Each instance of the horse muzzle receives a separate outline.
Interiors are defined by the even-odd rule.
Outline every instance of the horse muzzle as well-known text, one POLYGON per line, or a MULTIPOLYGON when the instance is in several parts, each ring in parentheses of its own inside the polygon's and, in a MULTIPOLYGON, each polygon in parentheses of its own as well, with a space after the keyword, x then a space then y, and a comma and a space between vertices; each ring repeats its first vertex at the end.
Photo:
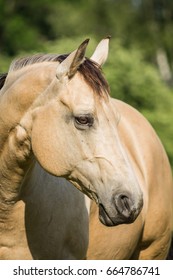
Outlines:
POLYGON ((102 223, 107 226, 115 226, 121 224, 126 224, 133 223, 139 214, 143 206, 143 200, 141 197, 138 201, 138 203, 135 203, 132 198, 130 194, 116 194, 112 200, 111 205, 105 205, 101 203, 99 203, 99 218, 102 223))

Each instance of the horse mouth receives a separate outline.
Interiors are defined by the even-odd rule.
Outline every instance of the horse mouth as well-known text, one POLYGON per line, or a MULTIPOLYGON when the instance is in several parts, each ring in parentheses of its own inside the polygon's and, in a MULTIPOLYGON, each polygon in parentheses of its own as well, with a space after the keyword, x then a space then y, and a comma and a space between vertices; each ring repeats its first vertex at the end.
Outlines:
POLYGON ((116 212, 115 211, 115 215, 113 217, 109 215, 105 208, 103 204, 100 203, 99 206, 99 218, 100 222, 106 226, 110 227, 115 226, 121 224, 128 224, 133 223, 137 216, 135 212, 131 212, 131 213, 132 214, 127 217, 120 213, 116 212))
POLYGON ((99 218, 100 222, 106 226, 114 226, 116 225, 109 215, 108 214, 106 210, 103 205, 103 204, 100 203, 99 206, 99 218))

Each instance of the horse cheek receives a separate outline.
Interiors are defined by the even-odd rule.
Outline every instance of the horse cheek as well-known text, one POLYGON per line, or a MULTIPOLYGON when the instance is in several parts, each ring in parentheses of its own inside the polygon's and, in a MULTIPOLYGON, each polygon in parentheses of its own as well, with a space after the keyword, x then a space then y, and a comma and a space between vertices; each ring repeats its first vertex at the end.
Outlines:
POLYGON ((64 161, 64 157, 62 152, 61 141, 58 141, 58 135, 57 120, 52 112, 52 110, 46 111, 45 112, 44 110, 39 112, 35 118, 33 125, 32 130, 31 136, 32 148, 34 155, 42 167, 48 172, 56 176, 64 176, 68 173, 68 169, 64 161))

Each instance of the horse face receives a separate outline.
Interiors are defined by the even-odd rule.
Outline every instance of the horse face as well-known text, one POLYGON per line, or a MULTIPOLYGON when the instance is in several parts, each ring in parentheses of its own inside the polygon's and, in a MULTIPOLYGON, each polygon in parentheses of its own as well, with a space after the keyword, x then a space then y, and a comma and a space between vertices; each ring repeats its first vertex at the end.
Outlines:
POLYGON ((58 76, 49 89, 52 97, 44 105, 34 111, 34 121, 32 131, 32 145, 34 154, 44 169, 57 176, 61 176, 66 178, 74 184, 80 190, 91 198, 95 200, 99 207, 99 216, 102 223, 108 226, 111 226, 123 223, 130 223, 135 220, 142 208, 142 194, 133 170, 125 153, 118 135, 117 122, 118 124, 118 115, 113 107, 109 96, 99 96, 86 82, 80 73, 76 72, 72 75, 65 75, 61 67, 58 76))

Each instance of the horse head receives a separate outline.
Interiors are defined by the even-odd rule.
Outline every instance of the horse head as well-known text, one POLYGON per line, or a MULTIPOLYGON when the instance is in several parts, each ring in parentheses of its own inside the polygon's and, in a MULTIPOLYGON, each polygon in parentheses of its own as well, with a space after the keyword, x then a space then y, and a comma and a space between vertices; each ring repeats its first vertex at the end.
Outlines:
POLYGON ((109 37, 100 42, 90 59, 85 57, 85 52, 89 40, 85 40, 78 49, 66 56, 62 57, 61 63, 54 63, 51 73, 53 73, 52 81, 46 89, 36 100, 32 108, 32 115, 33 121, 31 133, 32 148, 35 156, 44 169, 56 176, 60 176, 64 177, 75 185, 80 190, 87 195, 97 203, 99 207, 99 217, 102 223, 108 226, 112 226, 123 223, 130 223, 134 221, 142 209, 143 201, 143 195, 138 181, 129 159, 121 142, 118 131, 119 115, 113 106, 109 93, 109 87, 101 71, 101 67, 106 60, 108 55, 108 49, 109 37))

